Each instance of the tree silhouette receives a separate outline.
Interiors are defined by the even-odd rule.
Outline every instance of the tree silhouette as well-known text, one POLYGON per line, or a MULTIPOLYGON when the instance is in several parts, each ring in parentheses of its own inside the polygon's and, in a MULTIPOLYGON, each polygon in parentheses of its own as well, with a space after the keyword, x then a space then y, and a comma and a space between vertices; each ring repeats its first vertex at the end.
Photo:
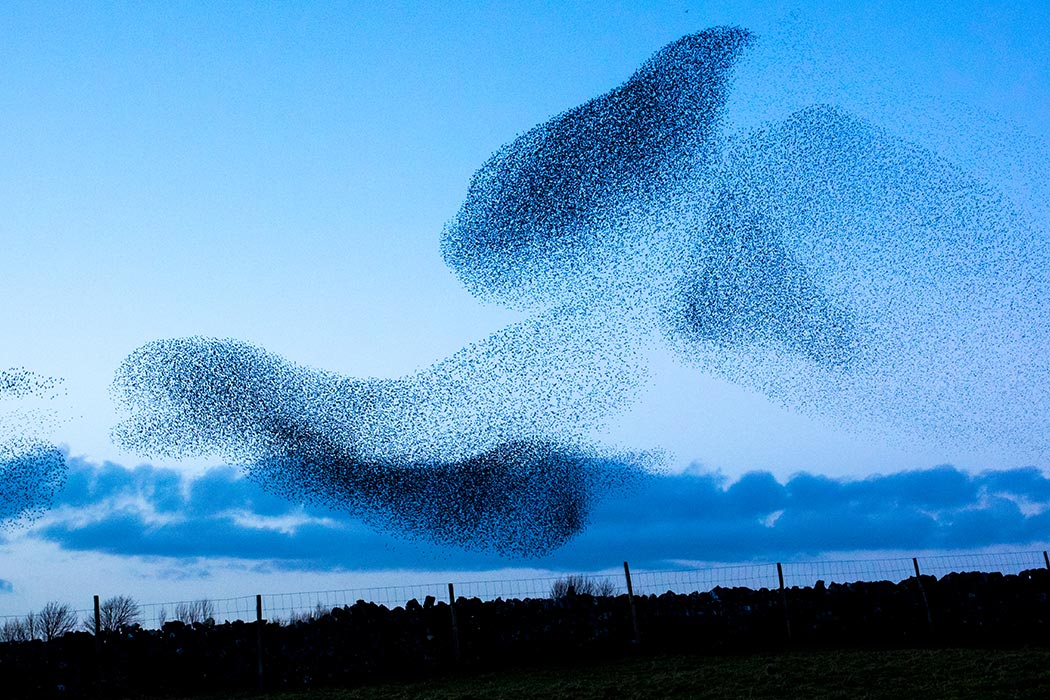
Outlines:
POLYGON ((37 616, 37 623, 45 641, 50 641, 62 636, 71 631, 76 627, 78 620, 76 612, 72 610, 68 604, 63 604, 53 601, 47 603, 37 616))

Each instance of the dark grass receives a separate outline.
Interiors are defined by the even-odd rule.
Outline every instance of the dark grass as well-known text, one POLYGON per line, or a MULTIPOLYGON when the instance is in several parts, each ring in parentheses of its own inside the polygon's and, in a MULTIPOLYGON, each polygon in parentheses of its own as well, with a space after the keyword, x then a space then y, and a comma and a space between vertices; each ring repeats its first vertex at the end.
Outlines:
POLYGON ((718 699, 890 699, 894 700, 946 698, 984 700, 1050 698, 1050 648, 1005 650, 957 649, 872 651, 810 651, 773 654, 689 656, 671 655, 556 668, 520 669, 481 673, 463 673, 423 682, 377 684, 361 688, 284 692, 237 697, 276 700, 479 700, 483 698, 594 700, 625 700, 645 698, 718 699))

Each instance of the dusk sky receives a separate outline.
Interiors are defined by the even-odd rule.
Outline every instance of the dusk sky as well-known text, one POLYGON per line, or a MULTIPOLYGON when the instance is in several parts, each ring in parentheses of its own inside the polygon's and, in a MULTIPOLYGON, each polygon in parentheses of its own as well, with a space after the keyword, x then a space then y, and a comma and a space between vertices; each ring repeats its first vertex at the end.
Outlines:
MULTIPOLYGON (((1050 9, 1043 3, 797 3, 677 2, 485 3, 5 3, 0 9, 0 243, 0 370, 19 367, 63 382, 45 396, 0 399, 0 442, 24 435, 58 445, 69 467, 48 511, 0 527, 0 614, 21 614, 53 598, 86 608, 92 593, 127 593, 146 601, 444 579, 452 572, 588 571, 614 568, 625 559, 642 568, 889 552, 1045 548, 1050 536, 1050 450, 1044 431, 927 429, 921 385, 900 420, 889 422, 777 397, 680 360, 667 348, 648 347, 648 375, 635 401, 591 431, 595 443, 622 452, 650 454, 661 471, 640 486, 595 505, 588 527, 567 545, 539 558, 508 557, 406 538, 339 513, 267 493, 217 458, 174 459, 140 454, 115 445, 110 431, 121 418, 110 388, 116 369, 134 350, 154 340, 197 336, 243 340, 299 364, 357 378, 413 375, 529 315, 472 296, 441 257, 442 230, 461 206, 473 174, 499 147, 539 124, 619 85, 662 46, 710 26, 731 25, 749 28, 757 41, 737 65, 724 116, 726 131, 741 137, 813 105, 831 105, 957 168, 996 193, 1021 223, 1016 257, 1039 261, 1050 245, 1050 9)), ((1009 364, 975 360, 985 386, 1047 379, 1009 364)), ((1028 294, 1036 313, 1050 303, 1039 286, 1028 294)), ((1046 358, 1043 329, 1026 352, 1046 358)), ((1024 415, 1045 416, 1050 407, 1033 402, 1024 415)), ((1046 316, 1026 319, 1045 330, 1046 316)), ((980 343, 960 353, 988 352, 980 343)))

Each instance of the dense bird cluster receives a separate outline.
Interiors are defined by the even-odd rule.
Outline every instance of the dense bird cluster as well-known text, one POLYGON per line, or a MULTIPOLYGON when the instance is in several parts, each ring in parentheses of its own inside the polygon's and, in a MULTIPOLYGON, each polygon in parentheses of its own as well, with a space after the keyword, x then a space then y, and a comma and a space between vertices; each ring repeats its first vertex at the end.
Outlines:
POLYGON ((66 467, 65 455, 55 446, 37 434, 51 419, 47 411, 19 406, 9 407, 8 402, 21 399, 53 399, 57 394, 61 380, 43 376, 21 368, 0 371, 0 408, 4 409, 0 416, 0 527, 8 527, 17 522, 34 519, 49 508, 56 493, 65 481, 66 467))
POLYGON ((531 316, 416 374, 397 379, 356 379, 300 366, 244 342, 198 338, 157 341, 135 351, 120 367, 113 387, 127 417, 113 432, 118 443, 151 456, 217 455, 245 466, 251 476, 283 495, 346 508, 378 527, 446 543, 519 555, 542 554, 585 527, 589 505, 606 490, 631 482, 639 463, 587 447, 590 432, 628 405, 645 382, 648 347, 668 343, 686 362, 766 393, 785 404, 849 422, 863 420, 886 427, 1027 444, 1041 450, 1048 409, 1048 262, 1045 239, 990 188, 940 158, 833 107, 815 106, 749 134, 729 136, 724 120, 733 64, 753 41, 745 29, 715 28, 682 38, 657 53, 621 86, 530 130, 497 151, 473 177, 461 208, 445 228, 440 246, 445 261, 475 296, 531 311, 531 316))
POLYGON ((529 131, 497 151, 472 178, 463 206, 443 232, 442 249, 445 262, 477 297, 528 308, 600 303, 612 296, 651 296, 651 289, 667 282, 667 271, 691 231, 683 223, 699 215, 708 184, 721 158, 721 125, 734 61, 752 40, 748 31, 725 27, 681 38, 655 54, 624 84, 529 131))
MULTIPOLYGON (((509 366, 492 350, 495 340, 467 349, 424 373, 396 380, 353 379, 301 366, 242 341, 189 338, 149 343, 132 354, 119 368, 113 388, 119 402, 133 410, 113 431, 116 441, 152 456, 216 455, 244 467, 249 476, 274 492, 298 500, 348 510, 378 528, 433 541, 517 555, 539 554, 560 545, 583 527, 595 498, 605 491, 626 486, 636 477, 638 458, 627 461, 571 442, 568 421, 582 407, 568 404, 563 415, 538 383, 546 381, 553 392, 569 371, 571 358, 531 359, 541 366, 517 373, 524 356, 508 357, 509 366), (505 412, 496 411, 501 394, 509 404, 505 412), (520 402, 508 395, 520 391, 520 402), (528 387, 530 375, 538 385, 528 387)), ((608 398, 597 392, 591 399, 579 393, 579 403, 592 406, 608 398)), ((507 331, 494 337, 509 343, 524 343, 507 331)))
POLYGON ((349 459, 336 447, 327 453, 322 446, 304 450, 295 450, 249 466, 249 476, 274 492, 302 498, 305 491, 313 500, 335 508, 349 509, 367 523, 403 535, 474 550, 491 550, 507 556, 534 556, 559 547, 585 527, 594 500, 611 489, 620 489, 640 478, 634 466, 568 446, 535 440, 504 443, 483 453, 459 461, 366 463, 349 459))

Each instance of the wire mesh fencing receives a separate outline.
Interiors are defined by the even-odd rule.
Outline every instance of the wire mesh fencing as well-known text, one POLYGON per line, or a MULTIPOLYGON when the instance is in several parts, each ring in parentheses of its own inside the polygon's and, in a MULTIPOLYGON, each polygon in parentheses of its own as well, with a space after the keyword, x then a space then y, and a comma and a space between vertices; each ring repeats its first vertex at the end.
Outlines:
POLYGON ((638 595, 661 594, 666 592, 687 593, 709 591, 717 587, 731 588, 736 587, 745 587, 755 589, 776 587, 778 583, 776 564, 742 565, 723 566, 686 570, 640 571, 631 573, 634 593, 638 595))
POLYGON ((928 574, 940 578, 949 573, 981 571, 986 572, 998 572, 1006 574, 1015 574, 1025 570, 1044 568, 1050 569, 1050 565, 1047 561, 1046 552, 1029 551, 1027 552, 993 553, 978 553, 970 554, 925 556, 918 559, 922 574, 928 574))
POLYGON ((159 628, 169 621, 177 621, 187 624, 201 623, 211 620, 219 622, 240 620, 247 621, 256 619, 256 596, 241 596, 230 598, 204 598, 163 603, 148 603, 139 605, 141 625, 147 628, 159 628))
POLYGON ((429 596, 438 601, 447 595, 447 584, 438 584, 434 583, 330 590, 320 591, 284 593, 262 595, 263 614, 266 619, 289 622, 318 616, 335 608, 351 606, 360 601, 392 608, 405 605, 409 600, 425 601, 429 596))
POLYGON ((574 592, 596 595, 617 595, 626 591, 623 577, 615 574, 598 573, 596 574, 567 574, 559 576, 552 576, 511 579, 481 580, 455 583, 455 595, 483 600, 508 599, 548 598, 566 595, 571 587, 574 592))
MULTIPOLYGON (((886 580, 898 583, 919 573, 940 578, 949 573, 976 571, 1015 574, 1028 569, 1050 568, 1050 558, 1045 551, 1025 551, 1001 553, 960 553, 905 557, 740 564, 681 569, 628 571, 628 567, 599 573, 565 574, 524 578, 500 578, 268 594, 222 598, 206 598, 158 603, 136 603, 127 620, 155 630, 171 620, 187 624, 265 620, 287 624, 320 616, 332 610, 362 602, 393 608, 413 601, 430 604, 461 598, 500 599, 555 598, 572 592, 611 597, 627 593, 629 584, 635 596, 712 591, 716 587, 762 589, 810 587, 821 581, 826 584, 886 580)), ((18 616, 0 616, 0 641, 44 637, 39 612, 18 616)), ((68 618, 73 620, 72 629, 94 631, 96 612, 94 608, 67 609, 68 618)), ((106 613, 106 606, 114 599, 100 599, 100 613, 106 613)), ((100 621, 114 623, 114 617, 100 614, 100 621)))
POLYGON ((783 564, 784 583, 786 588, 813 586, 818 581, 822 581, 826 584, 837 583, 849 583, 859 581, 886 581, 898 582, 914 576, 914 563, 912 558, 901 557, 895 558, 797 562, 783 564))

